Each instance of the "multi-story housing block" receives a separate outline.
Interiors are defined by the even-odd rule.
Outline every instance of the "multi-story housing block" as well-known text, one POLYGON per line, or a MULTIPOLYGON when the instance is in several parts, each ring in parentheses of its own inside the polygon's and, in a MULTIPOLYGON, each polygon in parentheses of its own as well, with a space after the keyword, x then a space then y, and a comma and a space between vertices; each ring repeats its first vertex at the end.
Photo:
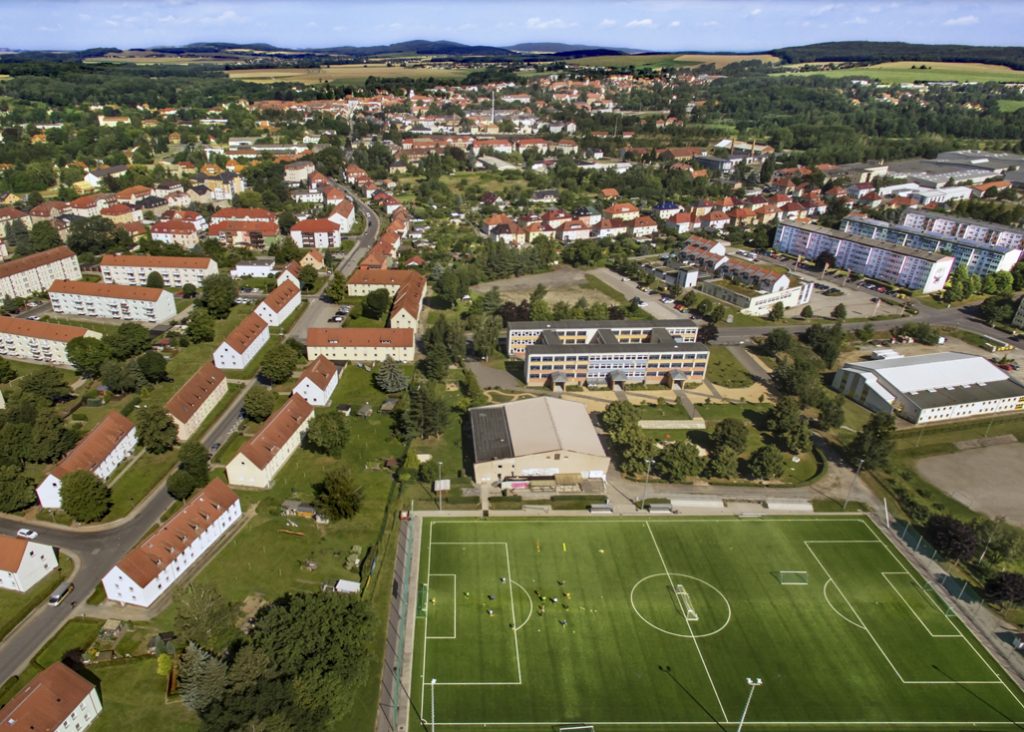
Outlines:
POLYGON ((166 290, 146 287, 134 287, 85 281, 56 280, 50 287, 49 294, 52 307, 55 313, 80 316, 105 318, 152 323, 159 323, 174 317, 177 312, 173 295, 166 290))
POLYGON ((552 332, 560 343, 565 345, 584 344, 591 342, 599 330, 609 331, 620 344, 642 343, 648 341, 652 331, 657 328, 662 329, 678 342, 691 343, 696 342, 699 326, 688 320, 633 321, 629 320, 607 321, 568 320, 564 321, 528 321, 512 322, 508 323, 507 356, 523 358, 529 346, 539 343, 544 332, 552 332))
POLYGON ((313 415, 313 407, 298 394, 293 394, 285 404, 267 420, 258 432, 242 446, 238 453, 227 465, 227 475, 230 484, 261 488, 268 488, 276 475, 300 446, 313 415))
POLYGON ((206 362, 171 398, 166 404, 167 410, 178 429, 178 439, 183 442, 194 435, 203 422, 228 392, 228 383, 222 371, 211 362, 206 362))
POLYGON ((68 246, 60 246, 41 252, 35 253, 0 264, 0 297, 29 298, 35 293, 46 292, 55 280, 81 280, 81 272, 77 258, 68 246))
POLYGON ((68 342, 79 337, 102 338, 100 333, 82 327, 16 318, 0 315, 0 356, 10 357, 66 366, 70 365, 66 350, 68 342))
POLYGON ((132 286, 146 286, 148 276, 153 272, 159 272, 166 287, 181 288, 187 283, 201 288, 204 279, 218 273, 218 267, 215 261, 206 257, 182 257, 116 254, 107 254, 102 257, 100 263, 101 274, 105 283, 132 286))

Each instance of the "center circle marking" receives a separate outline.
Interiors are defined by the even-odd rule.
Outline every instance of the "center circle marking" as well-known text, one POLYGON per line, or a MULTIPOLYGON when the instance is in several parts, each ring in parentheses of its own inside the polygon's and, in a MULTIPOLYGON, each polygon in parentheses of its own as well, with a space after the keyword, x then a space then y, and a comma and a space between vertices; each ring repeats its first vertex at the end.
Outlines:
POLYGON ((649 575, 637 581, 630 592, 630 601, 633 611, 641 620, 654 629, 669 635, 681 638, 697 639, 711 636, 719 633, 726 628, 731 620, 731 606, 724 594, 716 587, 703 579, 689 575, 678 573, 667 573, 662 572, 649 575), (677 578, 698 583, 709 589, 718 595, 724 604, 727 612, 724 621, 716 628, 703 633, 681 633, 666 629, 652 622, 644 616, 637 607, 634 598, 637 589, 644 583, 653 579, 660 579, 664 581, 667 577, 674 579, 677 578))

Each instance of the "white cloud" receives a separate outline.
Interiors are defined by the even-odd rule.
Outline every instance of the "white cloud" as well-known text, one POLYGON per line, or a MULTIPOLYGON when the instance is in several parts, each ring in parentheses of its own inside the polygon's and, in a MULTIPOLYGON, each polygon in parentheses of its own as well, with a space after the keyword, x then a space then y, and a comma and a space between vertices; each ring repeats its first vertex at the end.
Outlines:
POLYGON ((715 27, 720 25, 720 22, 716 20, 711 20, 700 23, 701 27, 715 27))
POLYGON ((750 11, 748 15, 751 16, 755 16, 759 15, 763 12, 762 8, 755 8, 750 11))
POLYGON ((815 8, 809 12, 809 15, 814 16, 819 16, 841 8, 843 4, 829 3, 815 8))
POLYGON ((528 19, 526 24, 528 28, 540 30, 568 28, 577 25, 574 23, 568 23, 561 18, 543 19, 536 17, 532 17, 528 19))
POLYGON ((967 15, 948 19, 943 22, 943 25, 948 26, 967 26, 979 23, 979 18, 974 15, 967 15))
POLYGON ((844 24, 849 25, 864 25, 868 22, 866 18, 860 16, 856 16, 848 20, 844 21, 844 24))
POLYGON ((603 28, 608 28, 613 27, 617 25, 618 21, 613 19, 606 18, 600 21, 599 26, 603 28))
POLYGON ((674 20, 668 25, 673 28, 678 27, 681 25, 680 21, 676 20, 674 20))
POLYGON ((198 22, 205 25, 220 25, 230 23, 245 22, 234 10, 228 9, 217 15, 206 16, 198 18, 198 22))
POLYGON ((648 17, 643 19, 637 19, 631 20, 625 24, 625 28, 654 27, 654 21, 648 17))

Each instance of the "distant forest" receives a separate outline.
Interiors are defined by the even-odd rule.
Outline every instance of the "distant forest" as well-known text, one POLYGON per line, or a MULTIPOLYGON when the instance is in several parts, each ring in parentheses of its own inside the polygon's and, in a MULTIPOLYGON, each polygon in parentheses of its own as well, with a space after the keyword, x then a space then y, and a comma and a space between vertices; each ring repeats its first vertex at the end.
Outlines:
POLYGON ((932 61, 985 63, 1006 65, 1011 68, 1024 70, 1024 47, 998 47, 955 45, 934 45, 885 42, 850 41, 846 42, 833 42, 778 49, 769 52, 778 56, 786 63, 831 62, 851 62, 880 63, 890 61, 932 61))

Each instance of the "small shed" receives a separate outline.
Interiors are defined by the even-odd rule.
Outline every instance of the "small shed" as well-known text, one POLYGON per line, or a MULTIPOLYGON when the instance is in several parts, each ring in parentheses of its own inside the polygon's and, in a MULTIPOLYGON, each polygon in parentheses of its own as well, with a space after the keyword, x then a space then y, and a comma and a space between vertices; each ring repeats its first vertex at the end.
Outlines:
POLYGON ((350 416, 352 409, 352 404, 342 403, 337 406, 337 411, 341 413, 345 416, 350 416))
POLYGON ((368 402, 364 402, 364 403, 357 411, 358 417, 367 418, 373 415, 373 409, 368 402))
POLYGON ((399 400, 395 398, 389 398, 381 405, 380 409, 381 413, 390 413, 394 411, 398 406, 399 400))
POLYGON ((360 591, 361 587, 359 582, 341 579, 339 579, 333 586, 329 585, 324 586, 327 588, 333 589, 334 592, 343 593, 357 593, 360 591))

